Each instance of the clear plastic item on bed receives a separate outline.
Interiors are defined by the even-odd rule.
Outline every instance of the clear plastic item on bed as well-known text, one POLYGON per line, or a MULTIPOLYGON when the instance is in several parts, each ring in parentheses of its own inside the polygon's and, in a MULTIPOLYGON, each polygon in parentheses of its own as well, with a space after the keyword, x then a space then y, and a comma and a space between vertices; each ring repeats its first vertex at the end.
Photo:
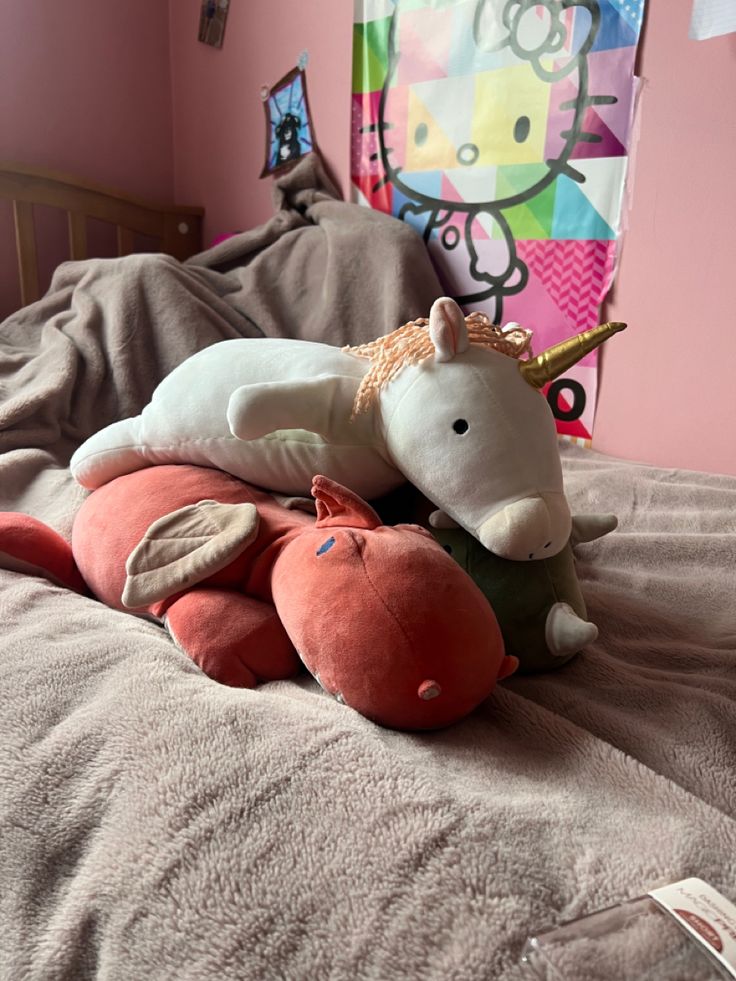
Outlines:
POLYGON ((719 981, 736 978, 736 906, 706 882, 697 878, 690 878, 651 891, 643 895, 538 933, 528 939, 521 958, 529 970, 527 976, 547 981, 696 981, 719 981))

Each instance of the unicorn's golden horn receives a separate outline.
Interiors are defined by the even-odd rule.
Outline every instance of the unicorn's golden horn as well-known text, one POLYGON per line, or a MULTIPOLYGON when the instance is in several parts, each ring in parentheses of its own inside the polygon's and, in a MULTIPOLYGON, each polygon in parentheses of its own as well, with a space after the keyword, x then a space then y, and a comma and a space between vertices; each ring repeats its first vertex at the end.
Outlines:
POLYGON ((548 382, 558 377, 615 333, 625 329, 627 324, 618 322, 609 322, 583 332, 553 346, 530 360, 519 362, 519 369, 526 382, 539 390, 548 382))

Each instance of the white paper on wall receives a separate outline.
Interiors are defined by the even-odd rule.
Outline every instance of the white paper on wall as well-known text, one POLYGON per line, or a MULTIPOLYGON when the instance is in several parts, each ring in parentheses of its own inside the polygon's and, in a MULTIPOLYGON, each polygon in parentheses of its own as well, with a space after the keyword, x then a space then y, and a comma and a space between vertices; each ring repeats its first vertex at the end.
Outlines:
POLYGON ((694 40, 704 40, 716 36, 736 31, 736 0, 694 0, 689 33, 689 37, 694 40))

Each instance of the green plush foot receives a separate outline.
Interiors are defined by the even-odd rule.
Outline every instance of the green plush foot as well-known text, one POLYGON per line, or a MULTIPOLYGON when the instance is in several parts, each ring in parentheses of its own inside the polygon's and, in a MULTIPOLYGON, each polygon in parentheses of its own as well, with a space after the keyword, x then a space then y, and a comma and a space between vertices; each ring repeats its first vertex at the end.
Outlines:
POLYGON ((577 652, 597 639, 598 635, 598 628, 592 623, 581 619, 567 603, 556 603, 551 608, 546 618, 545 637, 549 651, 556 656, 566 656, 577 652))

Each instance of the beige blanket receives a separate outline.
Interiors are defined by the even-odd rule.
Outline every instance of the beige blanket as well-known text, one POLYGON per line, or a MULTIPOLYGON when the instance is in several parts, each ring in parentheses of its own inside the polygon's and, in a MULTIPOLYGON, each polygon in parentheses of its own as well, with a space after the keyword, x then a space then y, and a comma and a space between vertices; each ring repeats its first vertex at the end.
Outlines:
MULTIPOLYGON (((736 549, 736 478, 646 468, 567 446, 563 451, 567 489, 575 511, 617 511, 621 529, 578 550, 579 570, 590 615, 600 628, 600 641, 556 674, 510 679, 468 720, 444 732, 413 736, 379 729, 323 694, 309 678, 239 692, 212 683, 176 649, 161 629, 30 576, 0 569, 0 978, 4 981, 283 979, 302 981, 523 979, 520 951, 527 934, 685 876, 700 875, 736 899, 736 623, 733 598, 736 549)), ((210 256, 191 266, 138 259, 62 267, 56 278, 57 292, 0 327, 0 507, 32 512, 67 533, 81 496, 64 467, 71 447, 94 426, 139 408, 159 376, 198 345, 251 330, 237 286, 253 261, 219 272, 210 256)), ((253 319, 266 334, 262 294, 253 319)), ((645 976, 692 981, 687 972, 645 976)), ((622 978, 612 952, 609 978, 622 978)), ((268 265, 267 243, 254 260, 268 265)), ((397 323, 413 311, 392 309, 397 323)), ((389 283, 408 272, 386 271, 389 283)), ((307 218, 309 235, 322 226, 307 218)))

